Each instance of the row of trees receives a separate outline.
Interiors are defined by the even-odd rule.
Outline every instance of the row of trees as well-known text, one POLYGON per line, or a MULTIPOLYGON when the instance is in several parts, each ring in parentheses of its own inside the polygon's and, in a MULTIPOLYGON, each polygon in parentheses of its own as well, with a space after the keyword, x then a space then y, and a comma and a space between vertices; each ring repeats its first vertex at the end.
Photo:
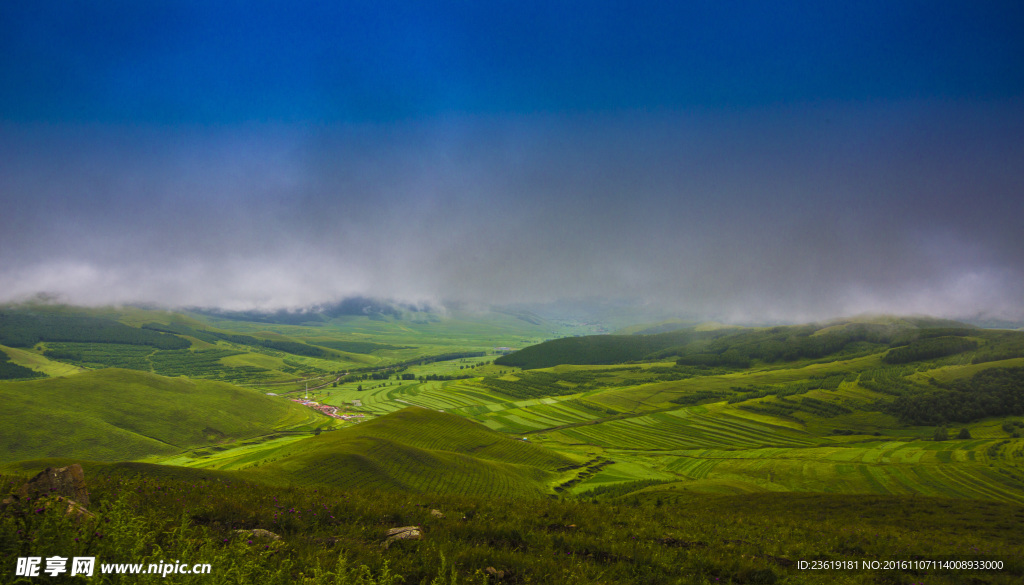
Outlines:
POLYGON ((21 379, 28 379, 32 378, 45 377, 45 375, 23 366, 11 362, 8 354, 0 349, 0 380, 21 379))
POLYGON ((985 331, 939 320, 910 320, 910 326, 879 323, 850 323, 824 328, 820 325, 784 326, 754 330, 738 330, 696 331, 687 329, 652 335, 608 335, 576 337, 551 340, 495 359, 496 364, 532 369, 564 364, 611 364, 673 358, 681 367, 745 369, 757 362, 772 363, 865 355, 890 349, 883 359, 891 365, 934 359, 979 349, 978 337, 984 338, 985 346, 976 358, 981 361, 1024 356, 1024 333, 985 331))
POLYGON ((216 337, 232 343, 256 347, 260 347, 308 357, 320 358, 324 358, 329 356, 328 352, 321 348, 304 343, 291 341, 262 339, 245 335, 211 332, 216 337))
POLYGON ((184 349, 191 346, 191 342, 180 337, 147 329, 131 327, 111 319, 79 315, 71 315, 44 313, 36 313, 25 311, 0 311, 0 344, 15 347, 31 347, 40 342, 114 343, 133 345, 143 345, 161 349, 184 349))
POLYGON ((376 351, 387 350, 414 349, 410 346, 400 346, 364 341, 333 341, 316 341, 315 344, 321 346, 350 353, 369 354, 376 351))
POLYGON ((888 364, 900 364, 935 359, 978 349, 978 342, 972 339, 950 336, 919 339, 905 346, 891 349, 881 359, 888 364))
POLYGON ((953 422, 965 423, 996 416, 1024 416, 1024 394, 1021 390, 1024 385, 1024 367, 1011 368, 993 368, 984 370, 965 380, 961 380, 945 386, 934 386, 927 391, 909 393, 896 397, 890 408, 892 413, 905 423, 917 425, 941 425, 953 422))
POLYGON ((745 331, 714 340, 700 348, 686 348, 679 359, 679 364, 746 368, 755 360, 769 363, 794 361, 802 359, 817 359, 836 354, 863 352, 893 342, 896 334, 892 328, 884 325, 866 323, 862 324, 850 324, 834 330, 823 331, 819 325, 783 326, 763 330, 745 331))
POLYGON ((875 351, 897 341, 897 330, 889 326, 865 323, 849 325, 824 333, 818 325, 776 327, 763 330, 727 330, 709 331, 679 330, 655 335, 602 335, 557 339, 523 349, 495 360, 495 364, 521 367, 527 369, 547 367, 559 364, 608 364, 675 357, 679 365, 705 367, 747 368, 756 360, 767 362, 792 361, 803 359, 816 359, 835 354, 875 351))
POLYGON ((495 359, 494 364, 529 369, 549 367, 560 364, 579 364, 583 365, 614 364, 642 360, 657 352, 699 340, 706 340, 722 333, 716 332, 698 332, 690 330, 685 330, 653 335, 604 335, 571 337, 547 341, 495 359))
POLYGON ((400 349, 402 347, 366 342, 324 341, 314 345, 295 341, 262 339, 247 335, 239 334, 231 334, 205 330, 198 330, 185 325, 176 323, 168 324, 151 323, 143 326, 143 328, 157 331, 191 336, 212 343, 222 340, 241 345, 266 348, 296 355, 319 358, 325 358, 331 356, 323 347, 356 353, 367 353, 381 349, 400 349))

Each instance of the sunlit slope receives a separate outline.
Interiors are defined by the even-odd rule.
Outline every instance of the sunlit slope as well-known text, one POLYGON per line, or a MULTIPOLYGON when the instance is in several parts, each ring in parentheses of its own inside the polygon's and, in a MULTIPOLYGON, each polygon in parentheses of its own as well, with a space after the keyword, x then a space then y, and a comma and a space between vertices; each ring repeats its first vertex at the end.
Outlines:
POLYGON ((875 323, 867 330, 858 322, 815 328, 784 328, 710 341, 697 356, 712 356, 711 350, 736 353, 737 359, 686 360, 600 365, 565 365, 504 373, 453 383, 450 390, 493 396, 492 403, 451 407, 451 412, 479 420, 494 430, 525 435, 544 446, 597 458, 602 462, 563 487, 572 494, 626 494, 642 489, 663 494, 728 494, 770 491, 905 495, 912 494, 1024 503, 1023 440, 1024 336, 1019 332, 952 327, 950 323, 902 320, 887 334, 889 323, 875 323), (735 365, 743 360, 753 363, 748 368, 735 365), (840 347, 822 358, 813 355, 840 347))
POLYGON ((141 458, 150 455, 175 453, 185 448, 266 433, 279 426, 300 424, 314 416, 311 410, 280 399, 273 399, 258 392, 220 382, 166 377, 131 370, 105 369, 63 377, 19 382, 0 382, 0 462, 47 457, 69 457, 98 460, 121 461, 141 458))
POLYGON ((419 408, 409 408, 354 427, 332 432, 294 443, 288 451, 276 460, 249 471, 253 478, 265 481, 411 491, 501 496, 540 495, 547 491, 557 478, 556 470, 575 464, 573 460, 549 450, 520 440, 516 440, 460 417, 419 408))
POLYGON ((39 353, 17 348, 4 347, 0 346, 0 350, 6 353, 9 357, 12 363, 28 368, 47 376, 62 376, 69 375, 86 371, 85 369, 74 365, 50 359, 39 353))

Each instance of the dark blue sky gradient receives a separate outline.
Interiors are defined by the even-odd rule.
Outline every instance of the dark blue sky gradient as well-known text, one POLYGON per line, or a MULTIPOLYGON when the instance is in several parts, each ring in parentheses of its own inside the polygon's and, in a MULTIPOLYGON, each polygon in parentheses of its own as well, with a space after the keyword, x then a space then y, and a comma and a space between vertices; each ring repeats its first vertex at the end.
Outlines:
POLYGON ((1024 88, 1024 6, 1020 2, 707 2, 646 4, 594 2, 317 3, 217 2, 56 2, 6 3, 0 10, 2 117, 8 120, 185 123, 235 123, 247 121, 381 121, 456 113, 508 113, 748 107, 779 103, 922 99, 977 100, 1020 97, 1024 88))
POLYGON ((0 302, 46 292, 80 303, 138 302, 249 308, 305 307, 356 294, 423 302, 510 303, 596 297, 635 299, 702 318, 803 320, 869 311, 1024 318, 1024 4, 1017 2, 620 2, 41 2, 0 3, 0 302))

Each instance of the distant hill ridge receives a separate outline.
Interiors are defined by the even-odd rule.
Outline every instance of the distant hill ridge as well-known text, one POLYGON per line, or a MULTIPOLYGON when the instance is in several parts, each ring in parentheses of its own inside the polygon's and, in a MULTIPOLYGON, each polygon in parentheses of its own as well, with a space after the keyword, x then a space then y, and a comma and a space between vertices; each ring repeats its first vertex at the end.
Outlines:
POLYGON ((144 345, 162 349, 183 349, 191 347, 191 342, 178 336, 162 332, 128 326, 112 319, 76 313, 49 311, 13 310, 0 310, 0 344, 15 347, 30 347, 41 341, 71 342, 114 343, 133 345, 144 345))
POLYGON ((527 347, 495 360, 496 364, 531 369, 549 367, 561 364, 590 365, 613 364, 635 361, 677 359, 680 364, 745 368, 755 360, 771 362, 821 358, 830 355, 905 345, 920 337, 929 335, 924 330, 942 331, 947 335, 959 335, 979 329, 970 325, 954 321, 921 317, 873 317, 804 325, 749 329, 722 328, 709 330, 696 326, 653 334, 584 336, 558 339, 527 347))

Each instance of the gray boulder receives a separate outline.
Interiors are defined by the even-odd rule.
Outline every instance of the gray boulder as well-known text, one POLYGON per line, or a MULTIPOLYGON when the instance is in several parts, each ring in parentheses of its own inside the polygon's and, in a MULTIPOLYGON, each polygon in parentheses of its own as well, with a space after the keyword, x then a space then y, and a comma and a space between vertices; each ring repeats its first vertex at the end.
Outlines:
POLYGON ((388 530, 385 541, 381 544, 386 550, 392 542, 399 540, 423 540, 422 528, 418 526, 404 526, 406 527, 393 528, 388 530))

